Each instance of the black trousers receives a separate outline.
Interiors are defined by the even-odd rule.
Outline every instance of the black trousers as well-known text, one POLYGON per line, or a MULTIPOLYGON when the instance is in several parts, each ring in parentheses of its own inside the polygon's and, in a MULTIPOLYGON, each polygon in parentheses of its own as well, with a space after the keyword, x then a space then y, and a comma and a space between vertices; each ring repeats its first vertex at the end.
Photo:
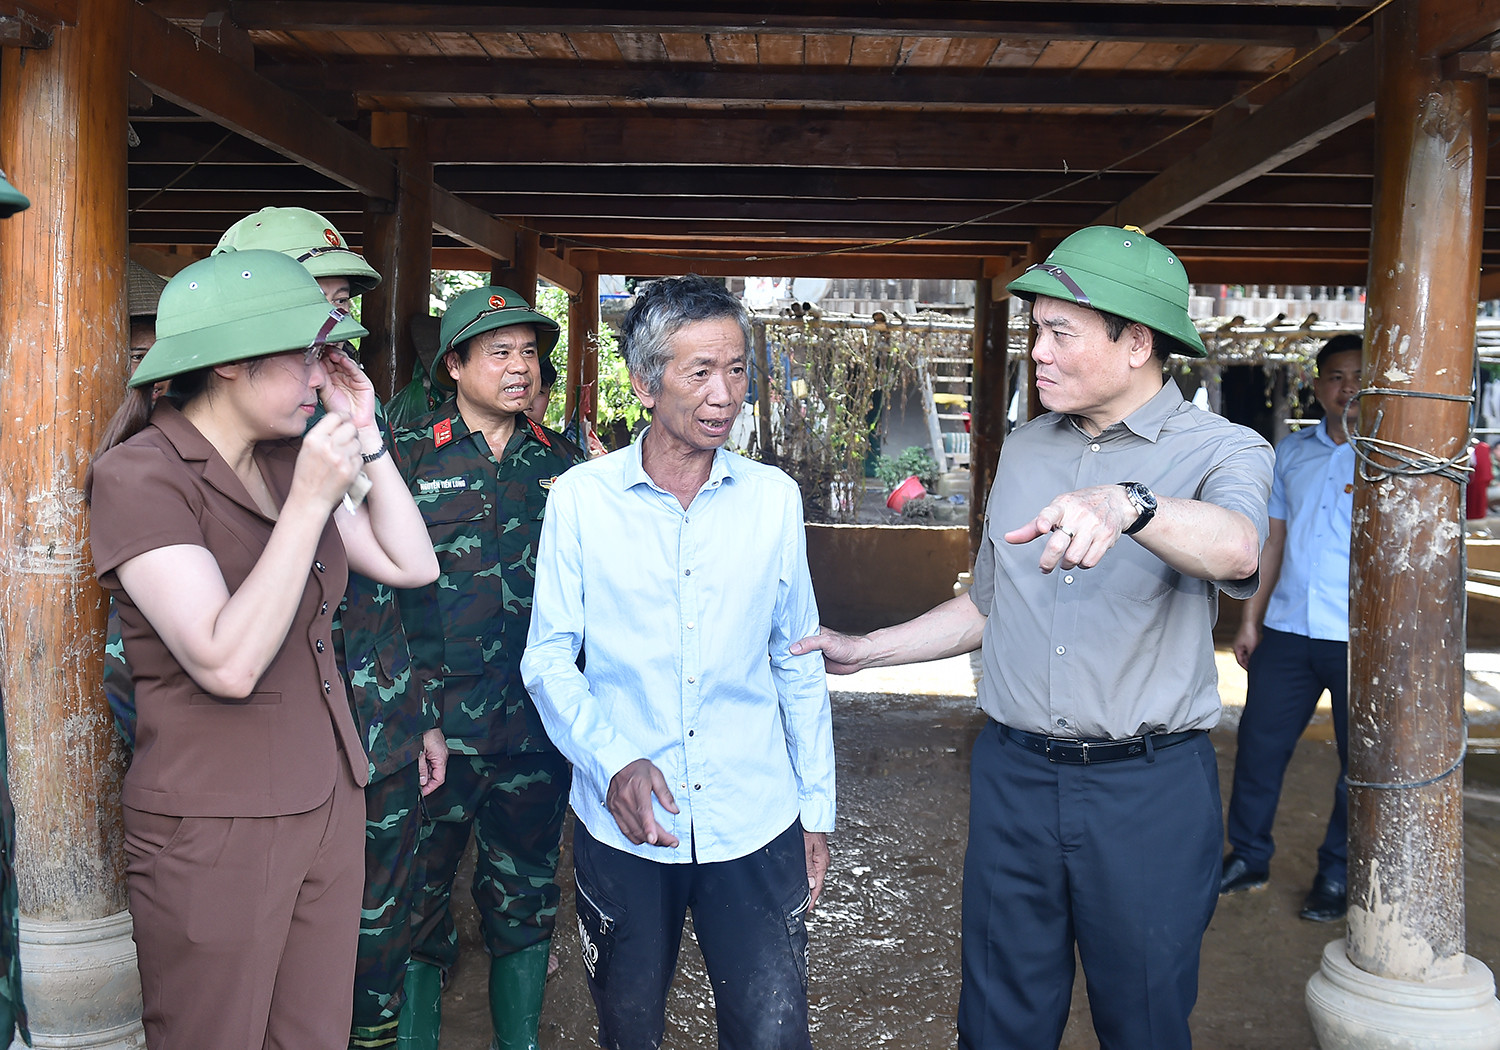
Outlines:
POLYGON ((992 721, 976 741, 971 770, 971 823, 964 877, 959 1045, 966 1050, 1043 1050, 1059 1046, 1069 1011, 1076 951, 1083 964, 1093 1022, 1102 1050, 1186 1050, 1192 1044, 1187 1020, 1196 999, 1201 941, 1217 899, 1222 829, 1216 757, 1206 734, 1139 758, 1093 765, 1057 765, 1006 740, 992 721))
POLYGON ((1347 858, 1348 646, 1346 642, 1317 639, 1267 628, 1250 658, 1246 704, 1237 735, 1237 755, 1226 825, 1230 849, 1254 869, 1267 870, 1274 850, 1272 831, 1286 769, 1325 689, 1330 693, 1334 735, 1340 762, 1326 834, 1318 852, 1318 873, 1338 883, 1347 882, 1347 858))
POLYGON ((689 908, 713 988, 721 1050, 810 1050, 807 1002, 807 932, 804 919, 809 899, 802 831, 796 823, 766 846, 740 859, 715 863, 658 864, 598 842, 579 821, 576 825, 574 851, 580 937, 588 981, 600 1019, 599 1044, 607 1050, 655 1050, 663 1039, 665 1000, 675 969, 684 922, 689 908))

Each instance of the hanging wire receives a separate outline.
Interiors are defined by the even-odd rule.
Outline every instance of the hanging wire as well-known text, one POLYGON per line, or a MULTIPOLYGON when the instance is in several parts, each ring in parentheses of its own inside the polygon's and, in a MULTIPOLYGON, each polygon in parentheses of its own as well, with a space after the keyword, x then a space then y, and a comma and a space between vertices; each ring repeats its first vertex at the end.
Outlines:
POLYGON ((1464 487, 1472 470, 1469 464, 1469 449, 1476 421, 1477 399, 1473 393, 1466 395, 1447 394, 1382 387, 1371 387, 1360 390, 1350 402, 1351 407, 1365 396, 1379 396, 1417 398, 1464 403, 1469 406, 1468 425, 1456 453, 1448 457, 1379 437, 1384 417, 1383 408, 1377 412, 1368 434, 1357 433, 1357 428, 1348 431, 1348 439, 1357 457, 1360 479, 1372 483, 1391 477, 1416 477, 1436 475, 1464 487))

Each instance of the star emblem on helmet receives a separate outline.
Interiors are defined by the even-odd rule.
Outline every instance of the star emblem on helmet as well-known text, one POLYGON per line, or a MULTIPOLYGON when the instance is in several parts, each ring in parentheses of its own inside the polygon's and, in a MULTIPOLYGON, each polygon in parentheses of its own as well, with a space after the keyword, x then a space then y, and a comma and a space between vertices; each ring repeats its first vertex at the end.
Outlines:
POLYGON ((498 295, 491 295, 488 301, 490 309, 500 309, 505 306, 505 302, 504 298, 498 295))
POLYGON ((333 247, 341 247, 339 236, 332 228, 325 228, 323 232, 325 238, 329 245, 333 247))

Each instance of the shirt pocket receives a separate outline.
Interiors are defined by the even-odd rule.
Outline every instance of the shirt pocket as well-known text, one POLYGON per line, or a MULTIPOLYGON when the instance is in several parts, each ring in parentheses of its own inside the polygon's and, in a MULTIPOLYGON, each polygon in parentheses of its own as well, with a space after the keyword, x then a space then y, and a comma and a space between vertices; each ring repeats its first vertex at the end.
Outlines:
POLYGON ((1085 573, 1092 571, 1100 574, 1100 590, 1111 595, 1142 603, 1150 603, 1163 597, 1173 586, 1179 574, 1158 557, 1132 540, 1122 537, 1113 549, 1107 552, 1095 570, 1073 570, 1085 573))
POLYGON ((477 492, 459 492, 444 497, 425 514, 428 532, 442 572, 478 572, 484 567, 483 542, 491 511, 482 494, 477 492))

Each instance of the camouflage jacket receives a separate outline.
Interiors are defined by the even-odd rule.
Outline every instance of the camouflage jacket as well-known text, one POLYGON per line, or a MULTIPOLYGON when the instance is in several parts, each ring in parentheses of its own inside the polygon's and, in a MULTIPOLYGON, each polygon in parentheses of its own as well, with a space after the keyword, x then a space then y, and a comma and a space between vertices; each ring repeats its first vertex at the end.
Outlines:
POLYGON ((414 662, 439 699, 443 728, 451 750, 471 755, 555 751, 519 675, 519 662, 526 643, 534 583, 536 546, 550 483, 575 461, 558 435, 519 415, 516 430, 497 463, 482 434, 470 431, 452 398, 395 438, 396 461, 426 522, 441 570, 437 582, 428 587, 399 593, 414 662))
MULTIPOLYGON (((12 1017, 20 1036, 29 1047, 31 1040, 22 993, 22 975, 19 955, 18 896, 13 863, 15 846, 14 815, 8 787, 8 769, 3 711, 3 698, 0 698, 0 999, 3 1003, 0 1016, 8 1014, 12 1017)), ((14 1033, 10 1031, 0 1031, 0 1044, 9 1045, 14 1033)))
MULTIPOLYGON (((421 750, 421 734, 438 725, 437 711, 413 666, 400 609, 393 589, 350 570, 346 592, 332 625, 336 664, 349 690, 351 709, 369 757, 371 782, 402 769, 416 759, 421 750)), ((376 416, 388 443, 392 442, 385 423, 376 416)))

